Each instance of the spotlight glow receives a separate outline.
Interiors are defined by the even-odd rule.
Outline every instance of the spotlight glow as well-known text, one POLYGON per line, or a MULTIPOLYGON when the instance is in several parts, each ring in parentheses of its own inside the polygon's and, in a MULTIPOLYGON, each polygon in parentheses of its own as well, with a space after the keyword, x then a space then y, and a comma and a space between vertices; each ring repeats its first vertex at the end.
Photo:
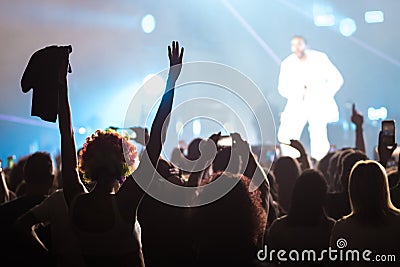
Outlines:
POLYGON ((141 24, 142 28, 145 33, 150 33, 154 31, 156 25, 155 18, 150 14, 146 14, 142 19, 141 24))
POLYGON ((81 127, 78 129, 78 133, 82 135, 84 135, 86 132, 86 128, 85 127, 81 127))
POLYGON ((365 12, 365 21, 368 23, 382 23, 384 20, 384 13, 381 11, 369 11, 365 12))
POLYGON ((194 120, 193 123, 193 133, 195 136, 199 136, 201 132, 201 124, 200 120, 194 120))
POLYGON ((335 16, 331 14, 327 14, 329 15, 323 15, 315 16, 314 19, 314 24, 319 27, 323 27, 332 26, 335 24, 335 16))
POLYGON ((335 25, 335 18, 332 7, 331 6, 317 3, 313 5, 313 16, 314 24, 319 27, 327 27, 335 25))
POLYGON ((387 116, 388 112, 386 107, 382 107, 374 109, 376 108, 372 107, 369 107, 368 110, 368 118, 373 121, 379 120, 383 120, 387 119, 387 116))
POLYGON ((346 18, 340 21, 339 29, 342 35, 346 37, 349 37, 354 34, 357 29, 357 28, 356 24, 354 20, 350 18, 346 18))

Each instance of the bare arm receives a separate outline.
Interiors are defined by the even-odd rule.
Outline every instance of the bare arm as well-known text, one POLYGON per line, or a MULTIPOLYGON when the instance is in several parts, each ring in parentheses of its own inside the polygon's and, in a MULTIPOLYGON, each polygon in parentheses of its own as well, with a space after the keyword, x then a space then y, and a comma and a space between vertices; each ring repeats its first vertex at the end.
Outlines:
POLYGON ((72 123, 71 113, 68 95, 67 76, 68 61, 63 62, 60 70, 59 81, 60 86, 59 91, 59 110, 58 114, 60 135, 61 135, 61 153, 63 185, 65 199, 68 206, 76 195, 86 192, 86 190, 79 178, 77 166, 77 155, 73 128, 72 123))
POLYGON ((0 180, 1 178, 0 185, 0 205, 9 201, 10 201, 10 195, 8 187, 6 183, 4 174, 0 167, 0 180))
MULTIPOLYGON (((235 150, 242 155, 243 160, 247 158, 247 163, 246 167, 243 173, 243 175, 251 179, 251 182, 249 190, 253 191, 258 188, 263 196, 268 196, 270 193, 270 187, 269 182, 267 176, 262 167, 256 159, 248 143, 242 139, 240 135, 236 133, 231 135, 234 143, 235 150)), ((267 215, 269 211, 269 197, 262 197, 262 203, 267 215)), ((246 164, 244 161, 243 164, 246 164)))
POLYGON ((299 161, 299 162, 303 171, 307 169, 311 168, 311 161, 305 149, 303 144, 298 140, 290 140, 290 146, 298 150, 300 154, 300 157, 296 159, 299 161))
POLYGON ((144 192, 138 185, 134 179, 140 179, 147 184, 151 183, 151 178, 156 168, 166 134, 169 122, 169 116, 172 109, 176 80, 179 76, 182 67, 183 47, 180 51, 178 42, 173 42, 172 47, 168 46, 168 54, 170 62, 170 67, 169 74, 165 90, 162 99, 151 128, 150 137, 137 170, 123 184, 117 194, 120 202, 124 203, 128 203, 132 206, 140 200, 144 192))
POLYGON ((363 129, 363 115, 356 110, 355 105, 356 104, 353 104, 352 109, 352 113, 351 120, 356 126, 355 144, 355 148, 365 153, 366 151, 364 138, 363 129))
POLYGON ((32 247, 36 247, 40 250, 48 250, 43 243, 38 237, 35 232, 33 228, 35 225, 40 223, 40 219, 39 221, 30 210, 28 212, 21 216, 16 222, 14 226, 18 233, 23 239, 27 240, 32 247))

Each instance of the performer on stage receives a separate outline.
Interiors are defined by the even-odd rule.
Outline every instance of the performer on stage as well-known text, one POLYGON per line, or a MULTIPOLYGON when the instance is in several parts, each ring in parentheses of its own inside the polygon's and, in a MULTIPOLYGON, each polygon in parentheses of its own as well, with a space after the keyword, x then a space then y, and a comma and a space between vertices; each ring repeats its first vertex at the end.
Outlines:
MULTIPOLYGON (((341 87, 343 83, 343 78, 338 69, 334 66, 325 53, 309 49, 305 38, 301 36, 294 36, 291 41, 291 48, 292 54, 282 61, 280 70, 278 90, 281 95, 287 99, 287 103, 285 108, 281 115, 281 124, 278 133, 278 139, 280 143, 289 144, 291 139, 299 140, 305 124, 308 122, 309 128, 311 151, 311 156, 319 161, 329 151, 330 145, 327 134, 327 124, 331 122, 336 122, 339 118, 339 112, 334 97, 336 93, 341 87)), ((285 150, 285 146, 282 146, 282 154, 287 154, 285 150)))

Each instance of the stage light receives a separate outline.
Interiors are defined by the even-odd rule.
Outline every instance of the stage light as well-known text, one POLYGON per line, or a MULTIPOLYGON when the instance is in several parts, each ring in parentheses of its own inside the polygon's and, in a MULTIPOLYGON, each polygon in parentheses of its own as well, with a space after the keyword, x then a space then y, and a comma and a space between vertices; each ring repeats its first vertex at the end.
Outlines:
POLYGON ((357 28, 356 24, 354 20, 350 18, 346 18, 340 21, 339 29, 342 35, 346 37, 348 37, 354 34, 357 29, 357 28))
POLYGON ((193 121, 193 133, 195 136, 199 136, 201 132, 201 124, 200 120, 197 119, 193 121))
POLYGON ((381 107, 376 109, 373 107, 369 107, 368 110, 368 118, 373 121, 382 120, 388 119, 387 118, 387 116, 388 112, 386 107, 381 107))
POLYGON ((154 31, 156 24, 155 19, 152 15, 148 14, 142 18, 141 24, 142 28, 145 33, 150 33, 154 31))
POLYGON ((381 11, 369 11, 365 12, 365 21, 368 23, 382 23, 384 20, 384 13, 381 11))
POLYGON ((335 24, 335 16, 334 16, 332 7, 328 5, 314 4, 313 9, 313 16, 314 24, 319 27, 323 27, 336 25, 335 24))
POLYGON ((84 135, 86 132, 86 128, 85 127, 81 127, 78 129, 78 133, 82 135, 84 135))
POLYGON ((328 26, 333 26, 335 23, 335 16, 331 14, 327 14, 329 15, 324 15, 314 16, 314 24, 319 27, 328 26))

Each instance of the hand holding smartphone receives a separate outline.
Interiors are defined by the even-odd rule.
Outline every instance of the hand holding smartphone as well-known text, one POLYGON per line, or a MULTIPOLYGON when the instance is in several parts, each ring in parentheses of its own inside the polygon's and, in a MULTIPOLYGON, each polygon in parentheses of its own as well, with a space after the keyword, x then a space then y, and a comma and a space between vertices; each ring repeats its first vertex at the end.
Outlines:
POLYGON ((387 146, 385 147, 390 147, 395 145, 395 121, 393 120, 385 120, 383 121, 382 122, 381 129, 382 141, 382 145, 387 146))

